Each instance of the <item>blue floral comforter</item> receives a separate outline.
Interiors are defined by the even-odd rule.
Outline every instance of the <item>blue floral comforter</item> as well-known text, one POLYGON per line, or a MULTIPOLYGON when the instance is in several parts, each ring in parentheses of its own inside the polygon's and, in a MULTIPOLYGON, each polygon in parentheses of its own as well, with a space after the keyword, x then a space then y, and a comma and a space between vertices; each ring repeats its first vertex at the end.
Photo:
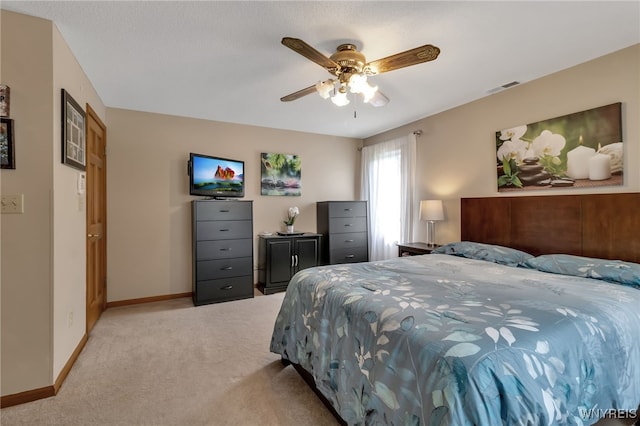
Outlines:
POLYGON ((640 402, 640 290, 588 278, 572 277, 441 254, 432 254, 375 262, 318 267, 300 271, 290 283, 274 328, 270 350, 313 374, 317 386, 347 423, 375 425, 590 425, 609 409, 629 410, 634 413, 640 402))

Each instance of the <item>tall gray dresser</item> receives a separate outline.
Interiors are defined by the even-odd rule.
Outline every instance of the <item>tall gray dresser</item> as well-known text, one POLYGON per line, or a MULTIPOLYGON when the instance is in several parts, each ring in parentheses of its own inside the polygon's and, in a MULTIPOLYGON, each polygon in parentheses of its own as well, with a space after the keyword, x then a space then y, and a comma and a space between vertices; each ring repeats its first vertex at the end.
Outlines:
POLYGON ((192 284, 193 302, 196 306, 205 304, 222 302, 253 297, 253 246, 252 201, 193 200, 192 205, 192 221, 193 265, 192 284))
POLYGON ((323 236, 321 247, 321 264, 333 264, 363 262, 368 261, 368 226, 367 201, 324 201, 317 203, 317 232, 323 236))

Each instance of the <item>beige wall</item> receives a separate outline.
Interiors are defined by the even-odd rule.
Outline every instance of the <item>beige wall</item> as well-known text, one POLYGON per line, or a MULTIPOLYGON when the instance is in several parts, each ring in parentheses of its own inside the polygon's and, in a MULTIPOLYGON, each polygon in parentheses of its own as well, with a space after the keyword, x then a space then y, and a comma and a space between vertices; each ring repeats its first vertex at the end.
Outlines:
POLYGON ((61 89, 64 88, 84 109, 87 102, 101 119, 105 120, 105 107, 55 25, 52 29, 53 59, 53 89, 51 95, 53 102, 53 125, 52 156, 50 160, 53 165, 53 336, 53 376, 55 380, 75 349, 86 330, 86 194, 78 194, 77 183, 79 175, 85 173, 61 163, 61 116, 62 112, 61 97, 61 89))
MULTIPOLYGON (((440 244, 460 239, 459 201, 461 197, 569 194, 573 193, 640 192, 640 44, 628 48, 501 92, 485 98, 420 120, 364 140, 365 145, 377 143, 420 129, 424 134, 418 138, 417 166, 419 199, 440 198, 445 201, 445 221, 437 224, 436 239, 440 244), (622 101, 623 133, 625 148, 624 185, 589 189, 541 190, 521 192, 498 193, 495 170, 495 131, 610 104, 622 101)), ((426 239, 426 226, 422 222, 418 233, 426 239)))
POLYGON ((2 83, 11 87, 10 115, 14 120, 16 170, 0 170, 2 194, 24 194, 24 214, 1 214, 1 294, 2 298, 1 351, 1 388, 3 395, 45 386, 52 385, 52 336, 51 327, 52 305, 52 198, 53 114, 51 65, 52 61, 51 22, 3 11, 1 15, 2 49, 2 83))
POLYGON ((61 87, 67 89, 82 106, 88 101, 99 115, 104 117, 104 106, 52 22, 2 10, 1 14, 2 48, 1 82, 11 87, 11 116, 15 121, 16 169, 0 171, 2 194, 24 194, 24 214, 0 215, 1 237, 2 361, 1 393, 5 395, 51 386, 85 333, 85 215, 84 196, 77 196, 76 185, 78 171, 61 164, 61 87))
POLYGON ((221 156, 245 161, 246 191, 245 200, 253 200, 254 226, 254 267, 258 260, 257 237, 258 232, 283 230, 283 222, 290 206, 299 206, 301 213, 295 225, 298 230, 316 232, 315 202, 323 200, 355 200, 360 140, 311 134, 118 109, 107 108, 108 139, 107 158, 108 226, 108 301, 115 301, 182 293, 191 291, 191 200, 199 198, 188 196, 187 160, 190 152, 221 156), (263 151, 299 155, 302 162, 302 197, 260 196, 260 155, 263 151))

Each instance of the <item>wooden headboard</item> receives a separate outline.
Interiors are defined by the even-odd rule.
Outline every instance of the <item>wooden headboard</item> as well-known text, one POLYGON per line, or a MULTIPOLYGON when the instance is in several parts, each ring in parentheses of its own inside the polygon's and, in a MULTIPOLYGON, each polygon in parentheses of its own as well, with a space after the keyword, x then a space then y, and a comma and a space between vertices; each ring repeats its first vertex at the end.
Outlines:
POLYGON ((591 257, 622 260, 640 263, 640 193, 617 193, 615 194, 595 194, 505 197, 465 198, 461 199, 461 240, 487 243, 512 247, 536 255, 556 253, 563 253, 591 257))

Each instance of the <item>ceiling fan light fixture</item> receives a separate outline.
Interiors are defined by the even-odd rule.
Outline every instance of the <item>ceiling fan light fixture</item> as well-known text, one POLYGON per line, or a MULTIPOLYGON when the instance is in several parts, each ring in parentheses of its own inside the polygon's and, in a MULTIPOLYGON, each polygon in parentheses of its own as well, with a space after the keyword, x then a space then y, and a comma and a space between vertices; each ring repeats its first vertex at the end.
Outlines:
POLYGON ((373 98, 378 90, 378 86, 373 86, 373 87, 368 84, 367 85, 367 86, 361 93, 363 97, 363 102, 367 103, 373 98))
POLYGON ((367 77, 363 74, 352 74, 348 81, 348 85, 351 93, 361 93, 365 90, 371 86, 367 82, 367 77))
POLYGON ((378 91, 376 91, 371 98, 368 103, 373 106, 376 107, 381 107, 386 105, 389 101, 389 100, 382 92, 378 91))
POLYGON ((283 45, 319 65, 335 77, 330 80, 323 81, 283 97, 281 101, 286 102, 301 98, 316 91, 325 99, 331 97, 333 103, 339 106, 349 105, 348 92, 359 94, 363 96, 364 102, 375 107, 385 106, 390 100, 379 91, 377 86, 371 86, 367 81, 367 76, 383 73, 435 60, 441 51, 438 47, 429 44, 405 51, 373 61, 367 62, 365 56, 359 52, 354 44, 346 43, 338 46, 335 53, 328 57, 300 39, 285 36, 281 41, 283 45), (332 89, 335 94, 331 96, 332 89))
POLYGON ((331 98, 332 102, 337 106, 346 106, 350 102, 347 96, 347 92, 344 86, 341 86, 337 93, 332 97, 331 98))
POLYGON ((316 90, 320 96, 324 99, 328 99, 330 97, 331 93, 334 89, 335 84, 335 80, 331 79, 323 81, 317 83, 315 87, 316 87, 316 90))

